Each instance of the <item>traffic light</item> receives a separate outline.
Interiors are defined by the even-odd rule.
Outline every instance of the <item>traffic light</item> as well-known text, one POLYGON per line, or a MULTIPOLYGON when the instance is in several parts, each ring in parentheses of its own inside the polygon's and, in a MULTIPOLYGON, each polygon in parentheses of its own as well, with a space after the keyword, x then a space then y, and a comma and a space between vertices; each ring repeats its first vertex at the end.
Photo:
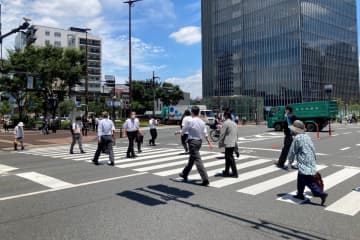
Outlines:
POLYGON ((29 46, 34 43, 37 39, 35 36, 35 34, 38 29, 37 29, 33 26, 31 26, 26 32, 26 46, 29 46))

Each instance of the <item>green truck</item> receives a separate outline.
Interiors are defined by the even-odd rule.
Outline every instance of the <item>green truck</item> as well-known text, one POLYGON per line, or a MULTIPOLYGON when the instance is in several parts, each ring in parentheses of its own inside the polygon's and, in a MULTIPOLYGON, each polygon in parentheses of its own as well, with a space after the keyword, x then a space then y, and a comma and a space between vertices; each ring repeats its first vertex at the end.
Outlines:
MULTIPOLYGON (((316 131, 320 131, 328 125, 329 120, 335 119, 338 113, 338 106, 336 101, 317 101, 313 102, 309 102, 289 104, 293 109, 293 112, 299 120, 303 121, 306 127, 307 131, 312 132, 316 131)), ((271 108, 267 115, 267 124, 268 128, 273 128, 277 131, 281 131, 283 128, 284 120, 285 106, 276 106, 271 108)))

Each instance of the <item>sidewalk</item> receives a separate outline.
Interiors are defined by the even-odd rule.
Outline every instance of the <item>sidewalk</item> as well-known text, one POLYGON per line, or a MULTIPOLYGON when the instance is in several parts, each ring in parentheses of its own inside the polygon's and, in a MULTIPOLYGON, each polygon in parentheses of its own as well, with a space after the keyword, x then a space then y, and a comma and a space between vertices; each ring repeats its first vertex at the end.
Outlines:
MULTIPOLYGON (((24 141, 25 149, 28 148, 37 147, 47 145, 57 144, 70 145, 72 141, 72 137, 69 130, 59 130, 55 133, 51 133, 51 130, 48 135, 43 135, 40 131, 30 130, 25 130, 25 134, 24 141)), ((0 150, 5 150, 9 151, 13 150, 13 146, 14 136, 13 131, 8 132, 0 132, 0 150)), ((96 140, 95 132, 91 131, 88 131, 88 135, 82 137, 83 143, 91 142, 96 140)))

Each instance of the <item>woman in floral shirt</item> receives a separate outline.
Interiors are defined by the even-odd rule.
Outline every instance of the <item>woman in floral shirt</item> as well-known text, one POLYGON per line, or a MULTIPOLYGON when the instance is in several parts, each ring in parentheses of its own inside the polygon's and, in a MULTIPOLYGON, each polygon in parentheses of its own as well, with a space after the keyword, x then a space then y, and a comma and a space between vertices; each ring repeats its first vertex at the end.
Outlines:
POLYGON ((309 187, 315 197, 321 197, 321 205, 324 205, 328 194, 324 192, 320 186, 315 182, 313 177, 316 173, 316 161, 315 148, 311 139, 305 132, 305 127, 303 121, 297 120, 289 127, 295 136, 289 151, 288 156, 290 163, 294 161, 295 157, 298 162, 297 192, 297 195, 293 196, 294 197, 305 201, 304 193, 303 195, 305 186, 309 187))

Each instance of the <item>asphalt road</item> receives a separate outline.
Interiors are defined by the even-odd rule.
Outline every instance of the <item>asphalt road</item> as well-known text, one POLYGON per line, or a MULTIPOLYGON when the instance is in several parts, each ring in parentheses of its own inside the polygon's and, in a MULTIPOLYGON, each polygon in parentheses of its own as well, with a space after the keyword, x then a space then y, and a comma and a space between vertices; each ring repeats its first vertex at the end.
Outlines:
MULTIPOLYGON (((116 167, 104 165, 95 166, 90 163, 96 147, 94 143, 86 143, 85 148, 86 154, 68 154, 69 144, 52 145, 15 152, 4 151, 0 153, 0 240, 25 239, 193 239, 360 239, 360 192, 351 190, 360 185, 360 157, 359 153, 360 141, 360 125, 333 125, 335 131, 331 137, 324 131, 318 135, 311 133, 318 155, 318 166, 324 178, 326 191, 330 194, 324 207, 319 205, 320 199, 312 197, 310 203, 299 204, 288 197, 291 192, 296 190, 296 170, 288 170, 277 169, 273 164, 279 156, 283 139, 282 133, 273 131, 263 126, 251 126, 239 127, 239 144, 241 152, 237 164, 239 171, 239 179, 225 178, 216 175, 225 167, 221 151, 216 147, 211 151, 206 145, 201 149, 205 165, 210 176, 210 187, 202 187, 195 166, 188 184, 179 180, 177 174, 186 162, 187 155, 179 155, 183 152, 179 137, 174 135, 175 128, 159 130, 158 144, 154 147, 146 146, 150 134, 145 130, 145 140, 142 153, 135 159, 126 159, 124 151, 127 143, 125 139, 117 139, 116 152, 116 167)), ((107 159, 106 154, 101 159, 104 164, 107 159)))

